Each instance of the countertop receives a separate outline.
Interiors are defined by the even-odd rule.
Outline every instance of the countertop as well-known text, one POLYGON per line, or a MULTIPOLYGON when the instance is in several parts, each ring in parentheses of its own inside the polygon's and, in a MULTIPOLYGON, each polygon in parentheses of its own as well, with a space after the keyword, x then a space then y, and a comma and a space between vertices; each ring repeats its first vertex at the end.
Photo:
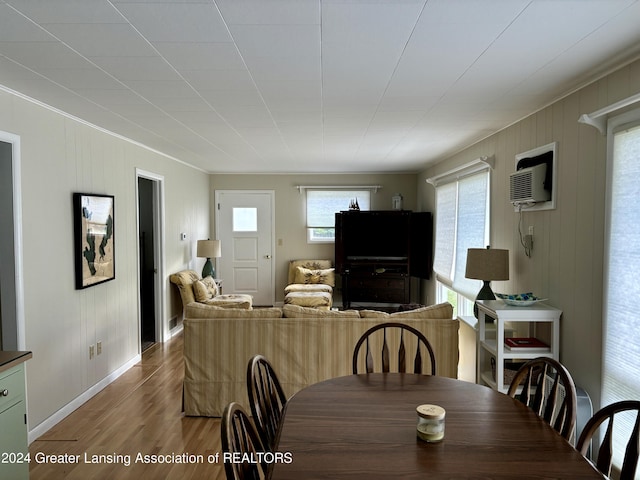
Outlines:
POLYGON ((0 373, 1 373, 33 357, 31 351, 0 351, 0 373))

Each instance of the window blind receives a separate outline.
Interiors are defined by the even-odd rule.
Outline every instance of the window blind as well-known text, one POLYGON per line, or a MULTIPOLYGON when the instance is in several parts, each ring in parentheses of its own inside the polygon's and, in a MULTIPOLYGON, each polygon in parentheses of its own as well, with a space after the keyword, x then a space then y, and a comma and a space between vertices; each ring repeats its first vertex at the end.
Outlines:
MULTIPOLYGON (((640 208, 640 192, 637 186, 637 180, 640 176, 640 124, 632 127, 610 132, 609 139, 611 143, 608 170, 608 227, 606 235, 604 319, 604 348, 602 406, 621 400, 640 398, 640 343, 636 340, 640 331, 640 317, 638 313, 638 299, 640 295, 640 278, 637 273, 640 269, 640 223, 634 220, 640 208)), ((614 431, 614 465, 621 466, 625 446, 635 420, 634 416, 623 416, 616 419, 614 431)), ((637 117, 640 121, 640 111, 637 117)))
POLYGON ((306 206, 307 224, 307 228, 333 228, 335 225, 335 213, 342 211, 348 210, 351 201, 356 200, 361 210, 369 210, 370 196, 370 191, 366 190, 307 190, 306 206))
POLYGON ((436 186, 436 231, 434 268, 439 280, 469 298, 475 298, 481 287, 481 281, 465 278, 467 248, 482 248, 487 245, 489 234, 489 167, 436 186))

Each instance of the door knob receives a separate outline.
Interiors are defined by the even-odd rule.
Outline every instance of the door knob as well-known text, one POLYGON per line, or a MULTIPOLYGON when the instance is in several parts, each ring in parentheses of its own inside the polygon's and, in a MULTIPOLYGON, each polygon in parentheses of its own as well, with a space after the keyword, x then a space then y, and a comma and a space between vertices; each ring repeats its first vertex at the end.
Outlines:
POLYGON ((273 257, 269 254, 268 254, 264 256, 265 257, 263 258, 270 259, 273 257))

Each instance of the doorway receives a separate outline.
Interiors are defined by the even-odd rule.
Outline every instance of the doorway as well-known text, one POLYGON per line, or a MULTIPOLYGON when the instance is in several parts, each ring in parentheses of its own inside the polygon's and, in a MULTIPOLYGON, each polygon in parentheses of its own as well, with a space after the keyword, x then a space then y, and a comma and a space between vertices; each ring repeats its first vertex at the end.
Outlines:
POLYGON ((274 283, 274 261, 273 257, 274 233, 274 216, 273 212, 274 198, 274 191, 222 191, 215 191, 216 225, 216 232, 221 245, 221 256, 217 261, 218 278, 222 280, 223 293, 231 293, 248 294, 253 296, 253 304, 257 306, 272 306, 275 298, 274 283))
POLYGON ((163 270, 162 253, 163 244, 161 231, 162 219, 161 211, 162 203, 162 178, 148 173, 137 170, 138 238, 139 305, 140 351, 143 352, 158 342, 163 342, 165 337, 160 318, 164 318, 163 312, 164 298, 161 279, 163 270))
POLYGON ((154 219, 153 190, 153 182, 146 178, 138 177, 139 238, 140 304, 140 328, 141 348, 143 352, 156 343, 156 331, 155 290, 154 286, 156 273, 155 258, 153 217, 154 219))

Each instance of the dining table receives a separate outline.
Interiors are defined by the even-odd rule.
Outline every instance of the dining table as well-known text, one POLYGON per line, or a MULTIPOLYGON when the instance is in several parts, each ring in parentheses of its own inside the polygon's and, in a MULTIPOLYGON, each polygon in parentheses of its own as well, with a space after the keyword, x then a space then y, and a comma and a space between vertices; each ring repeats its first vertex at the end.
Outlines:
POLYGON ((287 402, 278 434, 277 452, 284 453, 277 458, 286 460, 271 464, 271 480, 330 479, 481 479, 602 479, 603 475, 568 442, 530 409, 515 399, 488 387, 456 379, 438 376, 396 373, 370 373, 333 378, 307 387, 293 395, 287 402), (417 407, 424 404, 437 405, 445 410, 443 440, 430 444, 417 437, 417 407))

